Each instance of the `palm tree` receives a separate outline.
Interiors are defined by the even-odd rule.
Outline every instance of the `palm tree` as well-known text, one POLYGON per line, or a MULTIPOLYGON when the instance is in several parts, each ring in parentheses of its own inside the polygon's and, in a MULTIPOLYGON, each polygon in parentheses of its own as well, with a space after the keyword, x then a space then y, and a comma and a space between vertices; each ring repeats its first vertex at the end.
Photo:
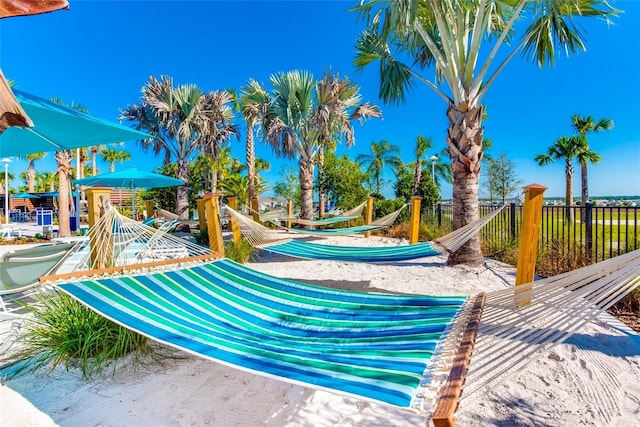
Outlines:
POLYGON ((548 150, 546 154, 540 154, 535 157, 535 161, 541 166, 549 164, 557 160, 565 160, 565 166, 566 190, 565 192, 566 216, 568 222, 573 223, 574 219, 572 206, 573 198, 573 177, 574 171, 573 164, 573 160, 577 158, 584 149, 582 139, 576 136, 570 137, 565 136, 558 139, 548 150))
POLYGON ((26 179, 28 188, 28 192, 35 192, 35 182, 37 174, 35 167, 35 161, 41 159, 45 157, 46 153, 43 152, 39 153, 28 154, 22 157, 28 161, 26 176, 26 179))
POLYGON ((100 151, 105 147, 101 145, 97 145, 95 146, 91 146, 89 150, 90 150, 91 154, 91 175, 94 176, 98 173, 97 164, 97 157, 100 151))
POLYGON ((373 177, 375 184, 375 193, 380 194, 381 190, 381 178, 382 170, 387 166, 391 167, 395 171, 399 170, 403 163, 398 154, 400 154, 400 148, 396 145, 392 144, 385 140, 378 142, 375 141, 370 143, 371 154, 362 153, 357 156, 355 160, 360 167, 365 166, 367 172, 373 177))
POLYGON ((428 163, 426 159, 423 159, 423 157, 426 153, 428 149, 432 147, 432 142, 431 138, 425 138, 421 136, 417 136, 416 141, 416 145, 414 149, 415 161, 414 183, 413 190, 413 194, 416 195, 418 194, 418 190, 421 178, 421 173, 424 166, 428 163))
POLYGON ((131 154, 125 151, 111 148, 104 148, 99 153, 103 161, 108 162, 109 164, 109 172, 115 172, 115 162, 123 163, 131 159, 131 154))
POLYGON ((596 122, 591 116, 581 117, 577 115, 573 115, 571 119, 574 130, 579 133, 583 141, 584 151, 578 157, 581 169, 581 206, 585 206, 589 199, 587 166, 589 162, 596 163, 600 161, 600 155, 594 152, 589 149, 589 145, 587 139, 587 134, 591 132, 595 133, 613 128, 614 124, 613 120, 609 119, 601 119, 596 122))
POLYGON ((159 82, 153 75, 142 90, 143 94, 141 103, 130 107, 122 112, 121 119, 133 120, 136 129, 145 131, 155 137, 139 141, 145 151, 152 148, 155 155, 164 154, 164 165, 170 163, 171 158, 176 158, 176 177, 184 181, 186 185, 178 186, 176 200, 177 212, 180 219, 187 220, 189 215, 188 192, 190 178, 189 161, 201 151, 215 160, 218 155, 219 146, 229 141, 232 136, 238 136, 237 127, 231 123, 233 116, 230 106, 232 99, 229 93, 225 91, 204 92, 196 85, 186 84, 174 88, 172 79, 164 75, 159 82))
POLYGON ((289 72, 271 75, 270 80, 273 88, 267 110, 262 121, 262 133, 276 155, 288 158, 297 158, 300 172, 301 198, 301 218, 309 219, 313 217, 313 182, 315 166, 318 160, 318 152, 329 140, 344 138, 347 146, 351 146, 356 138, 352 122, 357 119, 361 122, 368 117, 380 117, 382 112, 376 107, 366 103, 360 104, 359 88, 348 79, 333 75, 326 74, 321 82, 316 81, 312 75, 305 71, 294 70, 289 72))
MULTIPOLYGON (((59 204, 58 209, 58 215, 59 237, 67 237, 71 235, 70 224, 70 195, 72 171, 71 162, 73 158, 73 154, 71 150, 55 151, 55 158, 57 163, 58 187, 59 194, 58 199, 59 204)), ((83 106, 72 101, 70 105, 67 104, 59 98, 55 97, 50 100, 53 102, 78 111, 88 113, 88 110, 83 106)))
POLYGON ((249 184, 248 196, 250 200, 256 197, 255 184, 257 175, 256 166, 254 132, 255 127, 258 125, 264 116, 269 102, 269 96, 267 91, 257 81, 250 79, 245 86, 241 88, 241 94, 239 98, 240 109, 247 125, 246 142, 246 161, 248 172, 248 186, 249 184))
POLYGON ((42 172, 37 174, 35 188, 36 186, 37 191, 46 192, 48 191, 51 192, 55 191, 56 178, 57 172, 42 172))
MULTIPOLYGON (((580 21, 587 18, 602 18, 606 21, 619 12, 610 6, 606 0, 577 0, 573 1, 487 0, 466 1, 434 0, 366 0, 356 9, 370 24, 357 40, 355 65, 361 69, 376 61, 380 62, 380 95, 385 102, 403 102, 416 79, 424 83, 446 102, 448 124, 447 140, 454 178, 453 188, 454 228, 462 227, 478 218, 478 187, 482 156, 484 97, 506 65, 519 53, 525 53, 541 67, 554 62, 557 48, 574 53, 585 49, 580 21), (431 66, 435 69, 434 78, 425 77, 424 71, 431 66), (408 60, 407 65, 398 60, 403 54, 408 60), (518 21, 527 21, 517 27, 518 21)), ((470 265, 481 265, 484 261, 477 235, 459 250, 449 256, 449 264, 464 263, 470 265)))

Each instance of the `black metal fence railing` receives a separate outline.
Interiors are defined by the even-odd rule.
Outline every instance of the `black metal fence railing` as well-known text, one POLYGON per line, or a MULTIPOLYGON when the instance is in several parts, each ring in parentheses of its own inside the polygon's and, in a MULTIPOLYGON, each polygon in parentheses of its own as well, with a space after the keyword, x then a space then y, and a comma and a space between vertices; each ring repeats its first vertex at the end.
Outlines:
MULTIPOLYGON (((640 207, 630 206, 596 206, 588 202, 584 207, 578 206, 543 206, 539 253, 547 257, 547 261, 555 263, 559 271, 566 270, 562 264, 570 260, 580 259, 583 264, 595 263, 640 248, 640 207)), ((486 242, 491 241, 493 245, 501 242, 504 246, 511 245, 518 242, 521 228, 522 206, 511 203, 480 231, 480 238, 486 242)), ((452 204, 438 204, 434 206, 425 206, 422 217, 424 221, 445 230, 452 230, 453 208, 452 204)), ((479 209, 481 217, 500 206, 480 204, 479 209)))

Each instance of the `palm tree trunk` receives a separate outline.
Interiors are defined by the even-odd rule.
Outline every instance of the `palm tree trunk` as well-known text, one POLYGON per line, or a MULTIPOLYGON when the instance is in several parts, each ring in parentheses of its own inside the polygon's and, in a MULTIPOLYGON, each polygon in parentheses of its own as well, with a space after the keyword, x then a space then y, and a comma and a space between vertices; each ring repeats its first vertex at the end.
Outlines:
MULTIPOLYGON (((479 106, 467 110, 452 105, 448 110, 449 125, 447 141, 451 160, 454 179, 453 186, 453 228, 457 229, 474 221, 479 218, 478 201, 478 186, 482 155, 482 149, 483 129, 482 125, 483 107, 479 106)), ((449 256, 448 261, 449 265, 462 264, 473 266, 481 266, 485 260, 481 251, 479 238, 477 234, 457 251, 449 256)))
POLYGON ((58 164, 58 199, 59 203, 58 210, 58 215, 59 237, 68 237, 71 235, 70 226, 69 191, 70 170, 71 170, 70 164, 72 156, 71 150, 65 150, 63 151, 56 152, 56 160, 58 164))
POLYGON ((314 163, 310 160, 305 160, 301 159, 299 162, 300 172, 299 179, 300 177, 301 193, 301 217, 304 219, 313 219, 313 187, 314 163))
POLYGON ((185 185, 177 187, 177 201, 176 199, 177 213, 180 220, 189 220, 188 190, 189 182, 189 162, 184 159, 178 159, 176 169, 176 177, 184 181, 185 185))
POLYGON ((248 174, 248 195, 250 201, 255 197, 255 180, 256 176, 255 167, 255 150, 253 132, 254 122, 248 122, 247 125, 246 150, 246 158, 248 174))
POLYGON ((31 193, 35 191, 35 185, 34 185, 36 177, 36 172, 35 167, 33 163, 33 161, 29 161, 27 169, 27 173, 28 191, 29 192, 31 193))
POLYGON ((581 167, 581 204, 583 208, 589 200, 588 182, 587 161, 582 161, 580 165, 581 167))
POLYGON ((574 218, 572 206, 573 202, 573 181, 573 166, 571 163, 571 159, 568 159, 565 166, 566 184, 565 202, 566 206, 566 214, 567 222, 572 223, 574 222, 574 218))

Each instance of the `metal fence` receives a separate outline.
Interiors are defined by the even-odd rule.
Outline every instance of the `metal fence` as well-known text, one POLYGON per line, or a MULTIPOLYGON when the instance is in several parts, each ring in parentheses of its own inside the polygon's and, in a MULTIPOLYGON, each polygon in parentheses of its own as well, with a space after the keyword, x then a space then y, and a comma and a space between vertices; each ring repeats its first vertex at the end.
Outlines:
MULTIPOLYGON (((584 206, 543 206, 542 213, 541 235, 539 241, 539 253, 544 255, 548 261, 556 264, 559 270, 566 270, 561 264, 578 260, 584 264, 594 263, 640 248, 640 207, 612 206, 596 206, 588 203, 584 206)), ((480 237, 485 241, 500 242, 504 245, 517 243, 520 235, 522 211, 522 206, 511 203, 481 230, 480 237)), ((452 228, 453 206, 449 204, 439 204, 434 206, 426 206, 423 212, 423 217, 427 222, 447 230, 452 228)), ((479 205, 480 217, 499 207, 495 205, 479 205)))

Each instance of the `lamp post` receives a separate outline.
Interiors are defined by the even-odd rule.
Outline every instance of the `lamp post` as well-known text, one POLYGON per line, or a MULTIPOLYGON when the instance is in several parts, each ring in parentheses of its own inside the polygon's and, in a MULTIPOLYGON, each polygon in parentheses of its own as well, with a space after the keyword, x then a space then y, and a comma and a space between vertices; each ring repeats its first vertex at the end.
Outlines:
POLYGON ((431 161, 432 169, 432 178, 434 181, 435 183, 435 164, 439 159, 435 154, 428 159, 431 161))
POLYGON ((8 166, 11 161, 9 158, 3 158, 1 161, 4 163, 5 167, 5 178, 4 182, 5 192, 5 200, 4 207, 5 221, 5 225, 8 225, 9 221, 9 199, 8 201, 9 194, 8 171, 8 166))

